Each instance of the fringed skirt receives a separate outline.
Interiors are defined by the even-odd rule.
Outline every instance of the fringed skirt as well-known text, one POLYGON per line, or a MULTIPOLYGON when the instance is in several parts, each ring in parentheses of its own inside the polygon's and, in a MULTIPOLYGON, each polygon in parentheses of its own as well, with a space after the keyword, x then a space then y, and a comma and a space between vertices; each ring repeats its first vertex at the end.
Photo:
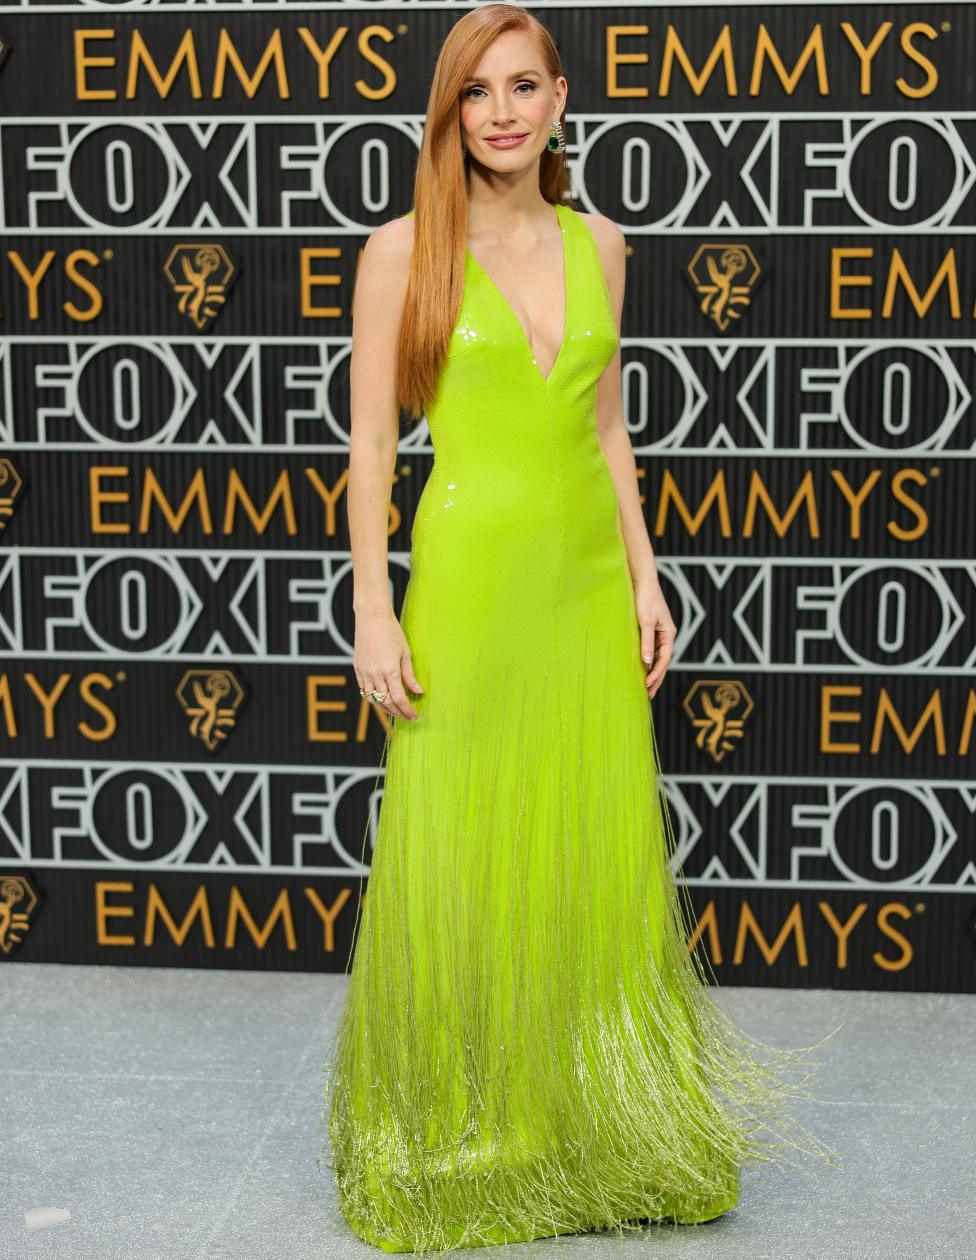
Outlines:
POLYGON ((331 1169, 342 1215, 357 1235, 386 1251, 441 1251, 580 1231, 634 1228, 647 1221, 701 1222, 736 1205, 743 1162, 825 1150, 790 1114, 786 1101, 802 1092, 809 1066, 806 1050, 775 1050, 749 1039, 713 1001, 702 962, 688 948, 688 897, 673 870, 675 847, 649 709, 629 584, 621 582, 605 618, 562 621, 550 645, 523 641, 511 626, 506 653, 493 648, 502 632, 462 645, 411 618, 409 589, 402 619, 425 695, 413 698, 420 720, 397 719, 384 751, 385 786, 345 1006, 325 1060, 328 1143, 319 1162, 331 1169))

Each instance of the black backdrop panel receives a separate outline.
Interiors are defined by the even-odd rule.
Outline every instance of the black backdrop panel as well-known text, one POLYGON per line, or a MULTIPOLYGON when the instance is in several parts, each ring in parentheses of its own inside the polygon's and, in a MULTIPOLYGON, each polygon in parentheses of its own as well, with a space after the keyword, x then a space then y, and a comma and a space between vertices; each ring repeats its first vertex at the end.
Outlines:
MULTIPOLYGON (((350 306, 361 248, 373 227, 407 210, 434 57, 465 5, 439 4, 0 4, 0 737, 0 959, 295 970, 345 968, 382 802, 384 724, 355 685, 347 509, 350 306)), ((580 208, 612 217, 629 240, 622 388, 647 521, 679 635, 675 660, 654 707, 676 840, 675 869, 691 891, 690 937, 724 983, 976 992, 976 518, 974 514, 976 249, 976 5, 580 5, 529 4, 555 34, 569 79, 568 160, 580 208)), ((398 608, 409 576, 410 524, 434 456, 425 423, 403 429, 389 519, 390 586, 398 608)))

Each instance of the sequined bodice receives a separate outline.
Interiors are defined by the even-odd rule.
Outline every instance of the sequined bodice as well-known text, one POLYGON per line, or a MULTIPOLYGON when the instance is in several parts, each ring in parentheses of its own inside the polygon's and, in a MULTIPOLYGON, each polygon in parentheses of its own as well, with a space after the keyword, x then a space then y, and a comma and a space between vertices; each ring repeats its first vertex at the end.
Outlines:
MULTIPOLYGON (((476 373, 478 386, 483 386, 489 373, 504 377, 510 385, 499 381, 499 386, 522 401, 527 386, 535 397, 548 393, 554 402, 564 390, 576 401, 587 386, 594 384, 613 356, 618 342, 615 320, 596 243, 585 219, 568 205, 557 203, 554 207, 562 229, 566 307, 564 339, 548 376, 543 376, 523 328, 512 307, 470 250, 466 250, 464 295, 451 340, 448 359, 443 371, 438 397, 427 413, 433 435, 439 416, 458 394, 470 388, 471 372, 476 373)), ((495 402, 505 403, 505 396, 498 395, 495 402)))
POLYGON ((506 555, 517 552, 530 579, 541 584, 533 598, 540 598, 568 563, 580 563, 597 545, 610 547, 615 565, 619 561, 616 492, 596 429, 597 382, 615 354, 618 342, 616 322, 596 242, 585 219, 567 205, 559 204, 567 298, 564 340, 547 378, 542 375, 523 327, 499 289, 470 253, 466 253, 464 294, 435 398, 426 413, 435 456, 433 468, 418 504, 412 528, 412 570, 417 581, 473 565, 485 590, 491 586, 480 557, 487 546, 506 555))

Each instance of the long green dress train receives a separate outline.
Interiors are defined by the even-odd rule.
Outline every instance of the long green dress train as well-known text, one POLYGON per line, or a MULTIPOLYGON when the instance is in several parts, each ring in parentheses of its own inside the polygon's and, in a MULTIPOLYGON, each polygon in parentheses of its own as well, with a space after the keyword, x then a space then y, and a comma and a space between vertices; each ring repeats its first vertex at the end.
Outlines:
POLYGON ((644 1220, 703 1221, 737 1204, 741 1163, 805 1146, 806 1131, 782 1119, 791 1051, 756 1058, 746 1037, 711 1000, 702 964, 689 952, 671 865, 674 849, 644 679, 633 593, 614 484, 595 429, 596 382, 618 346, 616 324, 595 239, 583 216, 558 203, 567 299, 565 339, 547 379, 511 306, 468 250, 463 301, 436 399, 426 411, 436 459, 414 517, 409 581, 400 617, 424 695, 411 697, 420 720, 397 720, 384 748, 385 785, 345 1005, 325 1062, 329 1142, 320 1161, 333 1171, 340 1210, 358 1236, 389 1252, 446 1250, 584 1230, 633 1227, 644 1220))

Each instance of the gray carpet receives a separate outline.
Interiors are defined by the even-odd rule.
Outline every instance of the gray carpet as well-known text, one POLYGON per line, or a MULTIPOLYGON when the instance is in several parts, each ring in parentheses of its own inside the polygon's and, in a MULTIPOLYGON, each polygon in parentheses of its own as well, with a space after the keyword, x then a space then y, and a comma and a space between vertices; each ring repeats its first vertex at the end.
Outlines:
MULTIPOLYGON (((314 1165, 321 1138, 321 1062, 325 1035, 333 1029, 346 985, 344 977, 7 963, 2 972, 3 1029, 0 1035, 0 1143, 2 1147, 0 1256, 26 1260, 318 1260, 380 1256, 337 1219, 328 1173, 314 1165), (36 1232, 25 1229, 23 1210, 41 1206, 68 1207, 71 1219, 36 1232)), ((468 1252, 497 1260, 655 1256, 728 1260, 974 1257, 976 1251, 976 997, 727 988, 722 998, 748 1033, 779 1045, 810 1044, 844 1021, 820 1052, 819 1101, 796 1109, 807 1125, 844 1154, 843 1167, 804 1175, 753 1164, 745 1171, 741 1206, 714 1222, 681 1228, 654 1226, 626 1236, 583 1234, 468 1252)))

